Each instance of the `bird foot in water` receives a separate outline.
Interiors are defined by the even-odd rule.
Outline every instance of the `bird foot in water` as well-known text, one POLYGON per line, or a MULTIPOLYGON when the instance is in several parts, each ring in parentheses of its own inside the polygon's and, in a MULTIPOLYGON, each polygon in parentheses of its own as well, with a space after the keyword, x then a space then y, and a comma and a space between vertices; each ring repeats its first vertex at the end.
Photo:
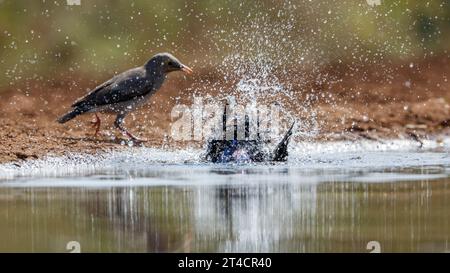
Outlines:
POLYGON ((123 135, 128 137, 129 139, 130 140, 137 144, 144 143, 142 142, 147 142, 148 140, 149 139, 141 138, 137 137, 132 134, 126 130, 122 132, 123 135))

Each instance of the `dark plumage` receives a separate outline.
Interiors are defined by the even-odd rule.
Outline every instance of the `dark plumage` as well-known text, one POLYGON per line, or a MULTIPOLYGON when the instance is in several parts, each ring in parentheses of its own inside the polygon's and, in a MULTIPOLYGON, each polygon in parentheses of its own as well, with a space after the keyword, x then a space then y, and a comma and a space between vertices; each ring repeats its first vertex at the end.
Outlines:
POLYGON ((285 135, 272 152, 268 152, 270 141, 260 139, 259 133, 255 140, 248 139, 250 127, 248 116, 245 116, 245 139, 238 139, 237 123, 234 123, 233 129, 233 139, 226 139, 227 133, 227 112, 228 104, 226 104, 222 117, 222 133, 223 139, 214 139, 208 141, 206 153, 204 155, 205 160, 215 163, 231 163, 260 162, 283 162, 287 160, 288 154, 288 147, 290 139, 293 133, 294 121, 285 135))
POLYGON ((169 53, 161 53, 152 57, 147 63, 142 66, 128 70, 116 76, 95 88, 86 95, 78 100, 72 105, 73 109, 58 119, 58 123, 64 123, 80 115, 87 113, 95 113, 96 119, 94 123, 96 130, 96 136, 100 126, 100 120, 96 112, 111 113, 115 113, 117 116, 114 124, 120 131, 134 140, 139 140, 125 129, 122 124, 124 119, 127 114, 146 102, 162 85, 166 77, 167 73, 180 70, 189 74, 193 71, 188 67, 184 65, 177 59, 169 53))

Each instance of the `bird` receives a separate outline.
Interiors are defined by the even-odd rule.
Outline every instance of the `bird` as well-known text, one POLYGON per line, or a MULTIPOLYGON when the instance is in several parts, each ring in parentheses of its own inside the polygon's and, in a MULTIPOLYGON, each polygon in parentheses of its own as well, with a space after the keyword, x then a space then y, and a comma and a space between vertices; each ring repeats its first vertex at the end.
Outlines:
POLYGON ((90 91, 84 96, 75 101, 71 106, 71 110, 56 120, 62 124, 67 122, 78 116, 92 112, 95 116, 95 121, 92 122, 95 129, 95 135, 96 137, 100 129, 101 121, 97 113, 111 113, 117 115, 115 120, 114 125, 121 133, 136 142, 146 141, 131 134, 124 126, 124 119, 126 115, 145 103, 155 92, 159 90, 165 80, 168 73, 175 71, 182 71, 188 74, 192 74, 193 70, 189 67, 181 63, 179 60, 169 53, 158 53, 152 57, 143 65, 126 71, 117 75, 96 87, 90 91))

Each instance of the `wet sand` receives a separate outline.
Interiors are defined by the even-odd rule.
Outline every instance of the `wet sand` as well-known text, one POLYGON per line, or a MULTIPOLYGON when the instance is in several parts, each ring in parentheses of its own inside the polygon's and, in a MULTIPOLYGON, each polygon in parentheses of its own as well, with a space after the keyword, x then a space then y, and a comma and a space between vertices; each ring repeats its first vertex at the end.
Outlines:
MULTIPOLYGON (((447 57, 413 63, 410 61, 356 70, 349 65, 328 65, 315 74, 326 73, 337 80, 330 83, 307 82, 293 87, 299 103, 309 95, 319 95, 313 100, 309 100, 309 107, 317 113, 316 121, 319 129, 318 133, 310 137, 310 141, 339 140, 358 140, 362 139, 375 141, 388 138, 407 138, 419 141, 428 138, 438 138, 450 136, 450 84, 446 78, 450 71, 450 62, 447 57), (394 72, 391 77, 379 76, 381 68, 394 72), (327 100, 328 94, 332 94, 333 100, 327 100)), ((93 79, 83 76, 72 76, 56 81, 29 81, 16 86, 7 87, 0 90, 0 163, 15 161, 19 163, 24 160, 41 158, 45 156, 66 155, 73 153, 93 153, 115 149, 127 149, 128 143, 112 126, 113 116, 101 115, 103 122, 101 135, 94 137, 90 122, 94 115, 86 115, 62 125, 55 122, 57 117, 67 111, 73 101, 110 76, 106 75, 93 79)), ((192 103, 189 87, 196 81, 221 82, 221 75, 212 68, 198 69, 191 79, 180 75, 171 75, 161 90, 153 97, 151 102, 126 118, 126 125, 133 133, 150 140, 142 145, 150 147, 200 146, 200 142, 176 142, 169 137, 171 122, 170 113, 178 96, 185 105, 192 103)), ((308 112, 299 115, 308 119, 308 112)))

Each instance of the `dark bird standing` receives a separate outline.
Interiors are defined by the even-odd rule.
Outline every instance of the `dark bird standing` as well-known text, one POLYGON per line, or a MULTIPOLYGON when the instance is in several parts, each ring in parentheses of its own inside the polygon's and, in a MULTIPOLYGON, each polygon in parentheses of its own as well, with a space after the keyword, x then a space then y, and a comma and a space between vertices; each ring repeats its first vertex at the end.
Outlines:
POLYGON ((114 124, 121 132, 136 141, 142 141, 130 133, 123 127, 123 123, 124 119, 127 114, 143 104, 160 88, 169 72, 180 70, 188 74, 192 74, 192 69, 182 63, 176 58, 168 53, 161 53, 154 56, 141 67, 134 68, 117 75, 100 85, 78 100, 72 106, 72 110, 56 120, 60 123, 64 123, 80 115, 88 113, 94 113, 96 119, 93 126, 96 128, 95 135, 99 132, 101 121, 97 114, 98 112, 105 113, 113 113, 117 114, 114 124))

